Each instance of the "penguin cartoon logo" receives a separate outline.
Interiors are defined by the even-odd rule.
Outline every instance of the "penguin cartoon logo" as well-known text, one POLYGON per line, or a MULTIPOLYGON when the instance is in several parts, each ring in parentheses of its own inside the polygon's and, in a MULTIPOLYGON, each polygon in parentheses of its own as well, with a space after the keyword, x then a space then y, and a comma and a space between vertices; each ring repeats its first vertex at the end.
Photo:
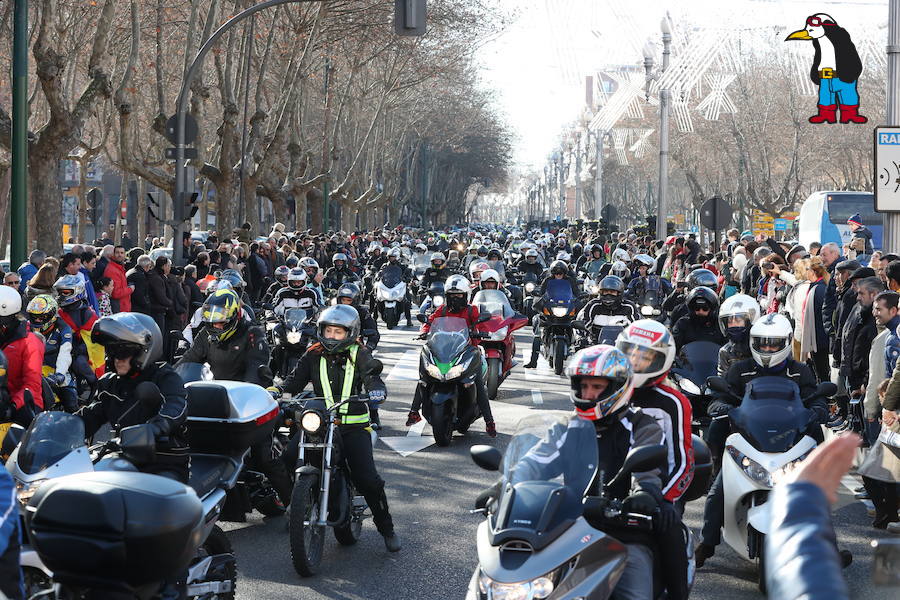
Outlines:
POLYGON ((814 55, 810 73, 811 80, 819 86, 818 113, 808 119, 810 123, 836 123, 838 108, 840 111, 840 123, 867 123, 867 118, 859 114, 859 98, 857 90, 857 82, 862 70, 862 63, 856 48, 847 30, 839 26, 832 16, 822 13, 817 13, 807 18, 805 27, 788 35, 785 41, 798 40, 811 41, 814 49, 814 55))

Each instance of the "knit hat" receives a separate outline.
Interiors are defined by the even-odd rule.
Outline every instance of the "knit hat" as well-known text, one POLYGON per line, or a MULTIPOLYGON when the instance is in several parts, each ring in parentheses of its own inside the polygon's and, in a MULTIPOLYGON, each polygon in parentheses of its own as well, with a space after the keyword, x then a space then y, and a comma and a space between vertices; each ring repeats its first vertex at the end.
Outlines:
POLYGON ((862 225, 862 222, 861 217, 859 213, 857 213, 853 215, 847 220, 848 225, 849 224, 853 224, 862 225))

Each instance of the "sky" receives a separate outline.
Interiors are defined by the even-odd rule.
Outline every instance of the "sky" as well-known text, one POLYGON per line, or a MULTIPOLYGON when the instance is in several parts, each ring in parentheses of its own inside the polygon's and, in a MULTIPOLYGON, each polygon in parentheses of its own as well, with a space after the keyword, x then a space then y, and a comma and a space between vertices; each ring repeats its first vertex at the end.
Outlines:
POLYGON ((821 12, 831 14, 840 25, 851 31, 881 26, 887 23, 887 0, 810 1, 804 0, 499 0, 518 16, 504 33, 481 48, 478 55, 484 84, 497 91, 497 103, 516 135, 514 161, 522 168, 541 166, 558 143, 560 132, 566 125, 579 119, 585 108, 585 77, 608 65, 639 65, 642 61, 642 48, 650 39, 659 45, 661 19, 668 11, 675 27, 701 27, 716 35, 728 35, 729 29, 771 26, 773 36, 803 28, 807 16, 821 12))

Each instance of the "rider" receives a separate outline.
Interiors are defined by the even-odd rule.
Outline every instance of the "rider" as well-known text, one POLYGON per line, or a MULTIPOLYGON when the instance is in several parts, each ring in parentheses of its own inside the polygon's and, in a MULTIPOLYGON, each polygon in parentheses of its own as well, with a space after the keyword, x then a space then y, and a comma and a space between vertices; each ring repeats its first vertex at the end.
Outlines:
MULTIPOLYGON (((446 303, 433 312, 422 328, 422 336, 426 335, 435 319, 443 317, 458 317, 466 320, 470 330, 474 329, 479 317, 479 311, 477 306, 469 304, 470 282, 462 275, 453 275, 446 280, 445 287, 446 303)), ((493 418, 482 371, 479 368, 476 372, 476 400, 484 418, 486 431, 490 437, 496 437, 496 427, 493 418)), ((420 379, 417 386, 406 424, 407 428, 419 422, 423 419, 419 414, 426 390, 424 382, 420 379)), ((470 343, 477 344, 477 340, 473 339, 470 343)))
MULTIPOLYGON (((824 399, 815 395, 817 380, 809 366, 791 358, 793 332, 789 321, 781 314, 773 313, 760 318, 750 329, 750 342, 752 358, 738 361, 729 368, 725 378, 732 394, 719 394, 709 407, 709 414, 714 417, 725 415, 743 397, 748 383, 755 378, 766 376, 786 377, 798 385, 800 398, 804 399, 809 411, 807 433, 820 444, 823 439, 821 424, 828 420, 830 412, 824 399)), ((721 540, 721 529, 724 519, 724 499, 722 475, 721 469, 706 499, 702 540, 696 551, 697 568, 702 567, 706 560, 714 554, 715 548, 721 540)))
MULTIPOLYGON (((359 341, 360 327, 359 313, 351 306, 337 305, 324 309, 317 319, 317 343, 312 345, 301 359, 294 371, 283 384, 283 391, 293 394, 299 393, 311 382, 316 396, 323 397, 328 408, 337 402, 335 396, 340 392, 339 402, 354 396, 360 396, 364 386, 368 393, 368 403, 382 403, 386 398, 386 388, 380 377, 382 366, 359 341)), ((338 409, 342 454, 348 465, 353 483, 363 495, 372 512, 375 525, 384 539, 386 547, 390 552, 398 552, 402 546, 395 532, 384 489, 384 482, 377 472, 373 456, 372 439, 367 429, 370 423, 367 401, 361 400, 348 402, 338 409)), ((287 460, 296 455, 291 449, 285 453, 287 460)), ((299 436, 295 436, 295 443, 299 443, 299 436)))
POLYGON ((374 352, 380 340, 380 336, 376 319, 372 316, 366 308, 360 305, 361 290, 356 282, 346 282, 338 289, 336 297, 336 304, 352 305, 359 314, 361 326, 361 335, 365 340, 365 346, 369 351, 374 352))
POLYGON ((545 269, 539 260, 539 254, 537 250, 533 248, 529 248, 518 262, 517 267, 519 271, 523 276, 529 273, 533 273, 538 279, 540 279, 545 269))
POLYGON ((91 437, 107 422, 118 432, 121 428, 146 423, 151 425, 156 438, 155 463, 148 465, 135 465, 141 470, 187 483, 189 476, 189 460, 185 426, 187 415, 187 396, 182 379, 169 364, 161 361, 163 352, 163 337, 155 320, 147 314, 124 312, 105 317, 97 321, 91 332, 93 341, 104 348, 107 368, 91 398, 91 403, 76 413, 84 422, 86 437, 91 437), (149 408, 135 393, 137 385, 150 381, 159 389, 160 399, 159 408, 149 408))
POLYGON ((610 275, 603 278, 597 286, 597 297, 587 303, 576 318, 583 322, 591 333, 591 340, 596 341, 602 327, 609 325, 616 326, 623 326, 640 319, 639 311, 636 306, 624 298, 625 285, 619 277, 610 275))
POLYGON ((597 276, 601 269, 607 262, 604 256, 603 248, 599 244, 593 243, 590 248, 590 252, 589 256, 582 266, 582 269, 588 274, 595 277, 597 276))
MULTIPOLYGON (((215 379, 248 382, 265 387, 271 385, 273 377, 269 367, 270 353, 264 330, 242 318, 240 302, 233 290, 220 289, 209 296, 203 306, 203 327, 189 348, 179 360, 176 367, 186 363, 207 363, 215 379)), ((272 437, 251 447, 250 462, 266 475, 285 506, 289 504, 293 486, 283 464, 274 457, 272 437)))
POLYGON ((333 255, 332 260, 332 267, 326 271, 322 282, 323 287, 327 290, 337 290, 343 283, 359 281, 359 276, 349 268, 347 255, 341 252, 333 255))
MULTIPOLYGON (((376 277, 376 280, 381 280, 388 269, 399 270, 400 275, 399 279, 407 284, 407 293, 404 302, 404 312, 408 326, 412 326, 411 313, 411 302, 409 290, 409 284, 412 278, 412 273, 410 269, 401 264, 400 260, 402 252, 399 248, 392 248, 388 253, 387 261, 381 268, 376 277)), ((374 314, 374 307, 375 295, 373 294, 372 301, 373 305, 370 308, 374 314)))
POLYGON ((262 302, 264 304, 271 303, 278 291, 286 287, 290 268, 285 265, 281 265, 275 269, 274 273, 275 279, 270 285, 263 297, 262 302))
POLYGON ((673 325, 682 317, 688 315, 687 299, 687 295, 696 288, 701 286, 706 287, 715 293, 718 289, 718 279, 714 273, 707 269, 699 268, 701 269, 695 269, 688 274, 686 282, 685 302, 681 304, 677 304, 673 306, 667 301, 664 305, 665 310, 671 310, 670 321, 673 325))
MULTIPOLYGON (((652 273, 651 269, 655 263, 655 260, 647 254, 637 254, 633 261, 636 266, 636 271, 635 275, 629 284, 625 294, 626 298, 636 303, 641 303, 644 299, 647 292, 655 291, 658 292, 657 299, 659 303, 672 292, 672 287, 668 280, 662 278, 652 273)), ((654 308, 659 308, 659 306, 654 306, 654 308)))
POLYGON ((449 275, 445 268, 447 260, 442 252, 433 252, 430 258, 430 268, 425 271, 421 284, 421 289, 426 289, 430 288, 431 284, 437 281, 444 283, 449 275))
POLYGON ((0 286, 0 352, 6 356, 8 370, 6 381, 10 399, 16 410, 16 422, 27 426, 34 410, 44 410, 42 391, 42 369, 44 346, 39 337, 30 331, 25 318, 21 313, 22 297, 12 286, 0 286), (29 405, 29 396, 33 406, 29 405))
POLYGON ((719 321, 720 329, 728 342, 719 350, 717 374, 721 377, 725 377, 731 365, 741 360, 751 358, 750 339, 750 331, 752 326, 760 316, 761 310, 757 301, 748 295, 736 294, 723 301, 719 311, 719 321))
POLYGON ((97 378, 103 374, 105 362, 103 348, 93 342, 90 332, 98 317, 87 302, 83 280, 79 276, 65 275, 55 282, 54 289, 60 310, 59 316, 73 331, 73 360, 72 371, 92 387, 96 384, 97 378))
POLYGON ((307 277, 306 284, 306 288, 316 294, 316 306, 324 306, 325 302, 325 291, 319 280, 320 268, 318 262, 311 257, 305 257, 299 260, 299 265, 306 273, 307 277))
POLYGON ((686 552, 673 551, 683 545, 683 534, 680 523, 684 508, 681 498, 692 482, 694 467, 694 452, 692 440, 692 405, 679 390, 664 384, 675 357, 675 342, 668 329, 656 320, 644 319, 634 322, 623 330, 616 341, 616 347, 628 357, 632 365, 635 389, 630 403, 653 417, 662 428, 668 449, 667 476, 663 477, 662 493, 665 500, 664 509, 677 511, 678 516, 670 521, 672 526, 666 529, 657 528, 661 548, 672 550, 661 553, 661 567, 670 600, 687 600, 689 593, 687 577, 688 563, 686 552))
POLYGON ((56 385, 64 409, 68 412, 74 412, 78 408, 76 384, 69 372, 73 356, 73 332, 58 315, 58 304, 51 295, 41 294, 32 299, 27 306, 26 312, 33 331, 39 332, 44 337, 44 354, 43 365, 51 368, 55 371, 47 377, 56 385))
POLYGON ((273 300, 273 312, 279 316, 283 315, 285 310, 288 308, 298 307, 310 310, 320 306, 318 294, 314 290, 307 288, 307 272, 301 267, 296 267, 291 269, 288 275, 287 286, 278 291, 273 300))
POLYGON ((548 283, 551 281, 564 281, 568 283, 571 289, 572 296, 576 298, 580 295, 580 287, 578 281, 571 273, 566 263, 560 260, 555 260, 550 264, 549 274, 542 282, 533 306, 536 314, 533 319, 533 333, 531 360, 525 365, 525 368, 536 368, 542 341, 540 323, 541 313, 543 309, 543 298, 547 290, 548 283))
POLYGON ((686 344, 698 341, 708 341, 721 346, 725 340, 718 323, 718 315, 719 303, 718 296, 709 288, 702 286, 695 288, 688 293, 685 303, 689 314, 680 318, 674 325, 672 330, 678 352, 686 344))

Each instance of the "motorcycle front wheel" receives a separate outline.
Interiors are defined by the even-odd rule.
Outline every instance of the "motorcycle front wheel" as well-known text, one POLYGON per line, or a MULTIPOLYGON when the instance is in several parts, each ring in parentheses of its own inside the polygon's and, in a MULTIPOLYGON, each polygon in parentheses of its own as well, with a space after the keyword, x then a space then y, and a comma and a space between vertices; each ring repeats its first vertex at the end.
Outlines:
POLYGON ((315 575, 322 558, 324 545, 324 527, 314 524, 319 520, 321 508, 319 504, 319 493, 317 477, 310 475, 302 475, 296 480, 293 490, 290 509, 289 532, 291 556, 294 568, 298 574, 304 577, 315 575))
POLYGON ((500 359, 496 358, 489 358, 487 361, 487 373, 486 378, 487 390, 489 399, 493 400, 496 399, 500 382, 500 359))
POLYGON ((432 405, 431 420, 431 424, 434 438, 437 445, 443 447, 449 446, 451 440, 453 427, 453 416, 451 412, 447 410, 448 408, 447 404, 432 405))
POLYGON ((553 348, 553 364, 554 370, 557 375, 562 375, 567 352, 566 343, 562 340, 555 340, 553 348))

